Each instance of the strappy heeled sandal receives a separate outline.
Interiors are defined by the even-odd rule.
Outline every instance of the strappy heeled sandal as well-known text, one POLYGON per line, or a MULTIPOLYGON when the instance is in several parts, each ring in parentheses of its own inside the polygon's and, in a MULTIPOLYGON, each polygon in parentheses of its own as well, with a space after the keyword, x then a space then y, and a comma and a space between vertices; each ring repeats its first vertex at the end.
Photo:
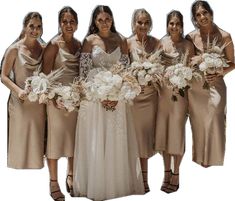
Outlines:
POLYGON ((63 193, 61 191, 57 180, 50 180, 50 195, 54 201, 65 201, 65 197, 63 193))
POLYGON ((147 176, 148 172, 149 171, 142 171, 144 186, 145 194, 151 191, 150 190, 148 183, 147 177, 148 175, 147 176))
POLYGON ((162 185, 160 189, 161 191, 166 192, 167 191, 167 187, 170 183, 171 176, 172 174, 172 170, 167 170, 163 172, 165 173, 164 177, 164 181, 163 179, 162 185), (166 176, 168 173, 170 175, 166 176))
POLYGON ((66 189, 68 193, 69 193, 71 197, 74 197, 73 186, 74 185, 70 185, 68 181, 69 180, 73 180, 73 175, 69 175, 69 173, 66 178, 66 189))
POLYGON ((177 191, 179 188, 179 183, 177 184, 172 183, 172 178, 175 177, 179 177, 179 173, 175 174, 176 173, 171 173, 171 180, 169 184, 166 188, 166 192, 168 193, 172 193, 177 191))

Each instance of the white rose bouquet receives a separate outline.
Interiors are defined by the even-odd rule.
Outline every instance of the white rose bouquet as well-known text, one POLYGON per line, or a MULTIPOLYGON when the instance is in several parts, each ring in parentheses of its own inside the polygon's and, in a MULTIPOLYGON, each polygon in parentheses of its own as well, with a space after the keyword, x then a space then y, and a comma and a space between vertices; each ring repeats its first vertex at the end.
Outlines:
POLYGON ((185 89, 186 91, 189 87, 190 89, 190 82, 193 78, 200 79, 201 77, 201 75, 193 70, 193 69, 187 66, 187 59, 188 53, 186 53, 186 54, 182 56, 182 58, 180 62, 174 65, 169 66, 165 69, 164 78, 167 87, 171 88, 173 92, 172 95, 172 99, 173 101, 177 101, 177 96, 178 94, 183 97, 185 96, 185 89))
POLYGON ((39 103, 47 103, 48 101, 49 100, 54 98, 55 94, 53 90, 53 87, 57 85, 56 81, 63 75, 64 68, 61 68, 51 72, 50 74, 46 75, 43 73, 39 73, 38 71, 34 72, 33 76, 27 78, 25 82, 25 87, 24 89, 27 93, 28 100, 32 102, 35 102, 39 100, 39 103))
POLYGON ((67 110, 69 112, 71 112, 75 110, 78 110, 81 100, 83 100, 85 96, 84 93, 83 82, 85 82, 81 79, 77 78, 75 78, 73 82, 68 86, 59 85, 53 89, 53 91, 55 95, 55 100, 58 107, 59 108, 63 108, 67 110))
MULTIPOLYGON (((209 38, 208 36, 207 46, 205 50, 205 52, 200 55, 196 56, 192 58, 192 65, 197 65, 199 69, 204 75, 213 74, 217 74, 222 75, 223 73, 223 67, 228 67, 227 61, 224 57, 223 50, 226 46, 225 44, 220 47, 217 44, 216 46, 217 41, 215 38, 212 43, 209 43, 209 38)), ((209 89, 209 84, 206 80, 202 88, 209 89)))
POLYGON ((162 50, 158 50, 154 52, 156 53, 150 54, 146 53, 146 52, 143 47, 143 49, 136 49, 136 50, 133 54, 133 60, 134 60, 131 64, 130 69, 132 73, 133 76, 135 76, 141 86, 146 86, 151 82, 156 88, 157 84, 161 84, 163 76, 164 68, 164 67, 161 63, 161 56, 162 50))
MULTIPOLYGON (((104 69, 100 70, 97 74, 94 75, 93 79, 89 79, 84 85, 86 94, 86 99, 90 101, 101 101, 99 102, 107 101, 111 101, 115 102, 122 101, 126 101, 128 102, 134 99, 141 91, 141 89, 136 79, 127 72, 125 70, 123 66, 115 64, 109 71, 104 69)), ((103 104, 106 110, 111 110, 111 111, 115 110, 115 106, 110 106, 110 108, 108 104, 103 104)))

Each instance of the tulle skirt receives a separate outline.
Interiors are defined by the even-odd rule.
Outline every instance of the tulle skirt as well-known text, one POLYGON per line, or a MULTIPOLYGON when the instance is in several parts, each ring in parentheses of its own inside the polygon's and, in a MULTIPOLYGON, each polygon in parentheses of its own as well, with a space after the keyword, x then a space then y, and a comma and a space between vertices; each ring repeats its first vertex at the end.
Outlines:
POLYGON ((135 194, 144 194, 144 187, 137 145, 136 136, 130 109, 125 103, 119 102, 115 111, 105 111, 101 104, 92 102, 83 101, 80 106, 76 131, 76 135, 74 159, 74 190, 75 196, 84 196, 96 200, 104 200, 135 194))

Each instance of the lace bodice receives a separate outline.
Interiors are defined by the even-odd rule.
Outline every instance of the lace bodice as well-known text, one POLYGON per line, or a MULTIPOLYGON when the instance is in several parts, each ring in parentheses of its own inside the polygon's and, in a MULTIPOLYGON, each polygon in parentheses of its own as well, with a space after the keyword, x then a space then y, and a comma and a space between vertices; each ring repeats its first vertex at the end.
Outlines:
POLYGON ((94 46, 92 50, 92 55, 91 53, 93 63, 93 67, 103 67, 107 69, 108 69, 114 64, 118 62, 121 56, 121 54, 120 47, 118 47, 113 51, 110 53, 106 53, 103 49, 98 46, 94 46))
POLYGON ((110 53, 105 52, 102 48, 98 46, 94 46, 91 53, 83 53, 81 54, 80 63, 80 67, 81 71, 80 74, 85 77, 89 74, 87 73, 93 69, 97 69, 103 68, 107 69, 107 70, 111 68, 113 64, 119 63, 119 62, 125 65, 129 63, 129 60, 127 55, 123 55, 121 52, 121 51, 120 47, 118 47, 110 53))

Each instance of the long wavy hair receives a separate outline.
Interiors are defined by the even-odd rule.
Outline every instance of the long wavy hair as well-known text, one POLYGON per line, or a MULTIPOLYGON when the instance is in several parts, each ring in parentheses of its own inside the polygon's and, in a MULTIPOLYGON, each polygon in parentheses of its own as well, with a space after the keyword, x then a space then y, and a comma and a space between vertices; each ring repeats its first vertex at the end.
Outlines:
POLYGON ((103 5, 99 5, 93 10, 92 14, 89 27, 88 32, 86 36, 88 36, 92 34, 98 33, 99 31, 98 27, 96 25, 95 21, 98 15, 102 12, 108 13, 112 18, 112 23, 110 31, 114 33, 117 33, 115 26, 114 20, 113 18, 113 14, 111 10, 108 6, 103 5))

